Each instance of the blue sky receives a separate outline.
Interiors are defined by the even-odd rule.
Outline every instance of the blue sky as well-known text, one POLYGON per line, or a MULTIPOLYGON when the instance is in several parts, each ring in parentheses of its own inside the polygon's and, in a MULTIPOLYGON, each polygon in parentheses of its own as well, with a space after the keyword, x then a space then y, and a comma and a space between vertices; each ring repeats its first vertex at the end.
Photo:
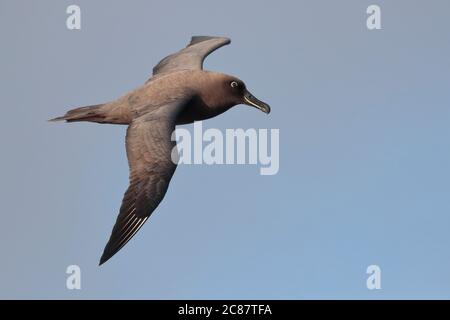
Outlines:
POLYGON ((2 46, 0 81, 2 106, 0 186, 2 198, 0 298, 82 298, 195 299, 199 298, 296 299, 335 299, 450 298, 449 214, 450 210, 450 100, 448 87, 450 82, 449 1, 250 1, 76 1, 82 12, 82 30, 66 30, 66 8, 72 1, 4 1, 0 1, 0 35, 2 46), (235 75, 244 80, 253 94, 272 105, 270 116, 241 105, 203 124, 204 128, 270 128, 280 129, 280 170, 276 176, 261 176, 256 166, 179 166, 166 198, 143 228, 122 251, 101 268, 97 264, 116 217, 128 180, 123 126, 88 124, 56 124, 45 121, 73 107, 110 101, 143 84, 160 58, 185 46, 193 34, 228 35, 233 43, 207 58, 205 68, 235 75), (376 2, 382 9, 382 30, 369 31, 366 27, 366 8, 376 2), (82 269, 82 290, 67 290, 65 269, 73 263, 82 269), (382 290, 366 289, 366 266, 377 264, 382 270, 382 290))

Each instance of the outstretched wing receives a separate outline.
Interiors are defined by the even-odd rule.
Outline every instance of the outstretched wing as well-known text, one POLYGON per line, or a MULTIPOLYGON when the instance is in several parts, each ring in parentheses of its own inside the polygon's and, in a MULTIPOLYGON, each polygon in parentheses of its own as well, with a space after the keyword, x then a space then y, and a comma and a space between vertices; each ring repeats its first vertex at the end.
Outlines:
POLYGON ((211 53, 217 49, 232 42, 229 38, 221 37, 199 36, 193 36, 188 46, 178 52, 168 56, 161 60, 153 69, 153 75, 172 72, 187 69, 195 69, 202 70, 204 59, 211 53))
POLYGON ((187 103, 183 100, 174 102, 163 106, 152 112, 135 119, 128 127, 126 138, 126 148, 130 171, 130 184, 124 195, 120 211, 111 235, 100 260, 100 266, 120 250, 139 230, 162 200, 167 190, 172 176, 176 168, 176 164, 171 160, 171 153, 176 144, 171 138, 172 133, 175 129, 175 118, 187 103))

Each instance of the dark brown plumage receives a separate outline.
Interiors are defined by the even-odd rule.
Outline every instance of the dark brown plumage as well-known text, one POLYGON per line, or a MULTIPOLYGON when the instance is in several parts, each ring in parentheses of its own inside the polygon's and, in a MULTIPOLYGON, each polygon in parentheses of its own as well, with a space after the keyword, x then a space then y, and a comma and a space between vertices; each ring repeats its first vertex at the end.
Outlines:
POLYGON ((100 261, 100 265, 107 261, 125 245, 138 231, 163 199, 177 165, 171 161, 171 152, 175 145, 170 136, 177 125, 210 118, 220 114, 237 104, 248 104, 269 114, 271 108, 250 94, 242 81, 235 77, 220 73, 203 71, 203 62, 207 55, 219 48, 230 43, 230 38, 200 36, 192 38, 190 44, 184 49, 161 60, 153 69, 153 75, 143 86, 112 102, 70 110, 63 116, 51 120, 53 121, 64 120, 68 122, 88 121, 92 122, 129 125, 126 136, 126 148, 130 171, 130 185, 125 193, 117 220, 100 261))

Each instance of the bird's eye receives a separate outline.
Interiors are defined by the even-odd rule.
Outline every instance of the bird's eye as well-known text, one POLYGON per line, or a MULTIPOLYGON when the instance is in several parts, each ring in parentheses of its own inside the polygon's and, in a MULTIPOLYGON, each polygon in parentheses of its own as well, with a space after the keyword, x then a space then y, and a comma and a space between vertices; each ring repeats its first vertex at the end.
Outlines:
POLYGON ((238 83, 236 81, 232 81, 230 84, 231 87, 233 88, 238 87, 238 83))

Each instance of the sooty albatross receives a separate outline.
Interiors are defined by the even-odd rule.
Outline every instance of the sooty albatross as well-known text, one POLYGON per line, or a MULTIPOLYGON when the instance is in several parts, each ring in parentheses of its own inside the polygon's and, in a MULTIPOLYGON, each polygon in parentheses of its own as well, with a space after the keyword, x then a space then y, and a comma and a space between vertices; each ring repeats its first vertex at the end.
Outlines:
POLYGON ((120 250, 138 231, 163 199, 176 166, 171 157, 171 152, 176 143, 170 139, 176 125, 207 119, 218 115, 239 104, 245 104, 256 108, 266 113, 270 113, 270 107, 253 96, 246 88, 244 82, 234 76, 203 70, 203 62, 207 55, 219 48, 230 43, 230 39, 223 37, 194 36, 187 47, 162 59, 153 69, 153 76, 142 86, 114 101, 108 103, 78 108, 69 111, 63 116, 52 119, 52 121, 64 120, 68 122, 88 121, 90 122, 128 125, 126 136, 126 149, 130 172, 129 186, 124 195, 120 211, 108 242, 100 259, 100 266, 120 250))

